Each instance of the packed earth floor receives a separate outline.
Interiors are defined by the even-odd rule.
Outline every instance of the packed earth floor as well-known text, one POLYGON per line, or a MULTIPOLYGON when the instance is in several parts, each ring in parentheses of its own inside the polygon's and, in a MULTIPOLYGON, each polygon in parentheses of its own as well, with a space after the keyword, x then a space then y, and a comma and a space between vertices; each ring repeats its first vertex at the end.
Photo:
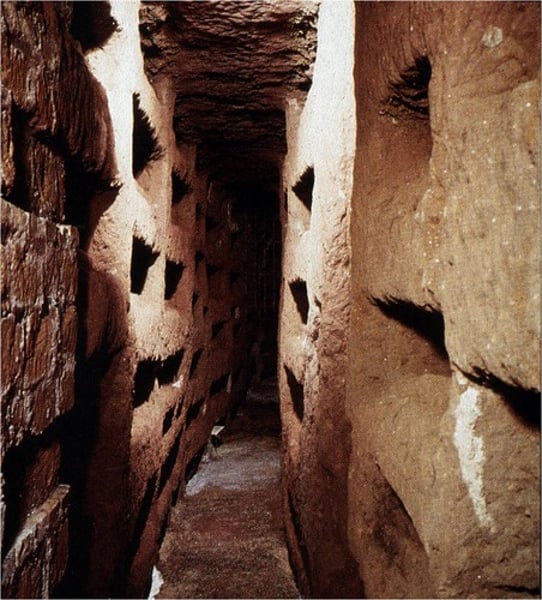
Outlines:
POLYGON ((249 392, 246 403, 238 412, 236 417, 222 432, 223 444, 216 449, 208 449, 197 473, 188 483, 185 496, 172 510, 169 524, 160 553, 158 569, 164 581, 156 598, 299 598, 289 563, 282 524, 280 482, 280 421, 275 387, 267 383, 249 392))

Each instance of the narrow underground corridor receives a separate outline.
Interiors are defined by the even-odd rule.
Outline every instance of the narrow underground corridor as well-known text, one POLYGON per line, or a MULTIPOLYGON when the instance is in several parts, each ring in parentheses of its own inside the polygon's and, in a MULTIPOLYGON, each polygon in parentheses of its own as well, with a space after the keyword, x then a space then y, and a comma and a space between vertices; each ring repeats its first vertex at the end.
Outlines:
POLYGON ((208 447, 198 471, 188 483, 183 501, 172 509, 153 580, 157 582, 158 598, 295 598, 299 596, 289 562, 283 527, 280 488, 280 425, 276 380, 268 379, 251 388, 246 401, 233 420, 220 433, 220 445, 208 447))
POLYGON ((2 411, 1 479, 2 598, 293 597, 342 598, 540 598, 540 231, 539 206, 540 4, 532 2, 385 2, 338 0, 165 1, 114 0, 85 2, 1 2, 2 108, 1 259, 2 411))

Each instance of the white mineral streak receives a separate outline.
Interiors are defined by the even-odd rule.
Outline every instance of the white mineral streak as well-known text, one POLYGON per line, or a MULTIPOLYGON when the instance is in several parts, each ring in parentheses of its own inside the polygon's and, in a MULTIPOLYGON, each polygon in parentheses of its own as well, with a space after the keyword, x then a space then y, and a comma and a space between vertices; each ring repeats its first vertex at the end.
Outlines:
POLYGON ((500 45, 503 41, 503 30, 499 27, 493 26, 489 26, 485 32, 482 38, 482 43, 488 48, 492 49, 500 45))
POLYGON ((159 593, 162 586, 164 582, 163 576, 162 575, 156 566, 154 566, 152 572, 152 580, 151 589, 149 595, 148 600, 155 600, 155 599, 159 593))
POLYGON ((479 402, 480 400, 478 390, 469 386, 460 396, 458 405, 455 410, 455 417, 456 421, 454 435, 454 443, 457 449, 462 477, 466 485, 476 515, 481 526, 494 530, 494 521, 488 511, 483 486, 483 467, 485 460, 483 439, 475 434, 475 423, 482 413, 479 402))

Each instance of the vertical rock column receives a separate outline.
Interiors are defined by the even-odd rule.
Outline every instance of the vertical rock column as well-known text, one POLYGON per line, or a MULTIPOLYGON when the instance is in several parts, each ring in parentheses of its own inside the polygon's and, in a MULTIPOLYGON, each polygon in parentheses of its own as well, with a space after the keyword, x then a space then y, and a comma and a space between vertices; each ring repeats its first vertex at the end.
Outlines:
POLYGON ((279 375, 284 447, 284 501, 287 517, 287 532, 291 553, 301 592, 320 597, 348 596, 359 597, 362 591, 356 565, 348 550, 347 535, 347 472, 350 449, 350 431, 345 412, 346 335, 349 321, 349 251, 348 226, 355 142, 355 109, 352 73, 354 23, 353 6, 348 3, 323 2, 319 11, 318 41, 313 83, 303 107, 291 101, 287 110, 288 151, 283 170, 284 196, 282 210, 283 232, 283 277, 281 298, 279 375))

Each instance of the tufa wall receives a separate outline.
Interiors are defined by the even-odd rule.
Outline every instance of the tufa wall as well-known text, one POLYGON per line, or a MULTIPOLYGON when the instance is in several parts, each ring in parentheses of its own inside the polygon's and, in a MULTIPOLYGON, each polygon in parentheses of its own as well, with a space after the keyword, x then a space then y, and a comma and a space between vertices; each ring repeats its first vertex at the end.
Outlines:
POLYGON ((304 107, 292 102, 288 108, 288 153, 284 164, 283 255, 279 374, 284 435, 284 502, 291 555, 302 593, 315 596, 420 597, 528 597, 539 594, 540 353, 539 239, 539 90, 540 6, 530 3, 321 3, 314 80, 304 107))
POLYGON ((539 594, 539 347, 539 172, 540 6, 529 2, 437 3, 321 2, 315 41, 316 5, 291 0, 279 3, 157 3, 115 2, 2 3, 2 595, 12 597, 145 596, 171 504, 176 502, 204 452, 212 426, 236 408, 250 379, 273 375, 277 274, 281 268, 278 370, 283 431, 285 529, 302 595, 324 597, 527 597, 539 594), (281 241, 277 222, 277 178, 285 148, 280 199, 281 241))
POLYGON ((2 595, 6 597, 48 597, 64 573, 68 555, 68 512, 72 496, 62 477, 62 433, 66 417, 74 405, 75 352, 77 339, 77 318, 76 313, 78 232, 73 218, 85 196, 80 187, 108 190, 113 164, 110 148, 112 134, 105 95, 86 68, 84 60, 67 28, 72 13, 69 4, 3 3, 2 12, 2 412, 2 595), (78 105, 71 102, 72 89, 78 89, 78 105))
POLYGON ((521 597, 539 593, 539 495, 540 339, 539 258, 539 109, 540 7, 533 3, 360 3, 356 5, 355 81, 358 122, 352 217, 352 310, 346 409, 352 424, 352 454, 349 469, 349 540, 369 597, 521 597))
POLYGON ((360 597, 362 588, 355 562, 349 553, 347 537, 347 486, 350 428, 345 411, 346 338, 349 319, 349 255, 348 224, 355 145, 355 106, 352 76, 354 19, 353 6, 348 3, 322 3, 319 11, 317 51, 313 82, 304 106, 292 99, 287 108, 287 152, 283 173, 284 198, 281 213, 283 224, 283 273, 281 297, 279 375, 284 455, 283 486, 287 533, 292 560, 302 594, 320 597, 360 597), (339 29, 345 33, 338 39, 335 32, 339 29))
POLYGON ((4 4, 3 9, 3 73, 2 289, 3 407, 3 594, 11 597, 131 595, 139 598, 146 593, 171 504, 175 502, 202 455, 213 425, 238 402, 246 385, 246 338, 244 218, 233 216, 234 197, 225 186, 196 170, 196 147, 177 144, 171 125, 175 94, 167 77, 148 82, 139 45, 139 3, 115 3, 4 4), (24 44, 35 38, 35 46, 47 49, 35 57, 24 44))

